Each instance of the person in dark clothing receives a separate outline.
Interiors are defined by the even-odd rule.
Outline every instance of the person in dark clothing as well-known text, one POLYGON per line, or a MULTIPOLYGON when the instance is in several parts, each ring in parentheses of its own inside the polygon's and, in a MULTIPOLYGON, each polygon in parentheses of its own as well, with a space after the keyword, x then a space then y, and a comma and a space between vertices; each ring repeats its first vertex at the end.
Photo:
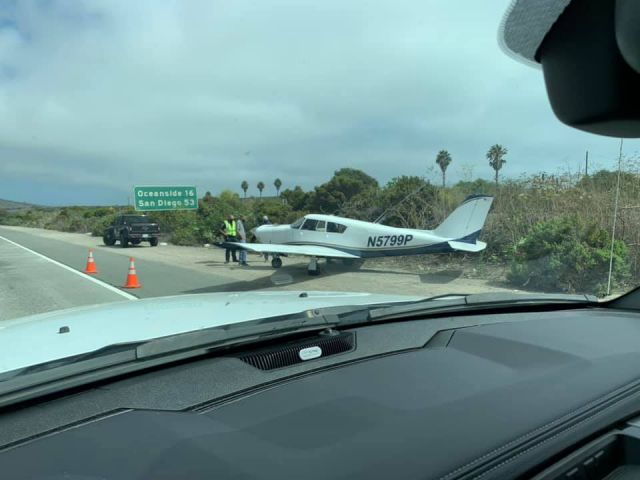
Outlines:
MULTIPOLYGON (((233 242, 237 241, 237 227, 235 219, 233 215, 229 215, 228 219, 224 221, 221 230, 222 235, 224 236, 225 242, 233 242)), ((228 264, 231 256, 233 262, 238 262, 235 249, 225 248, 225 263, 228 264)))
MULTIPOLYGON (((246 243, 247 237, 245 227, 246 217, 242 216, 236 222, 236 227, 237 238, 240 243, 246 243)), ((247 262, 247 252, 245 249, 241 249, 239 253, 239 264, 242 266, 249 266, 247 262)))

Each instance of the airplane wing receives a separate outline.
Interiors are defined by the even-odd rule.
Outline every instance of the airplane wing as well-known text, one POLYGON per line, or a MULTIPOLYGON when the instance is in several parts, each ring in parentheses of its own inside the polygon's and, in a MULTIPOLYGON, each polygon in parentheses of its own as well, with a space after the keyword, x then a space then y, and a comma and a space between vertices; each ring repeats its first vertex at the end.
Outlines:
POLYGON ((291 255, 312 256, 326 258, 347 258, 356 259, 361 257, 347 253, 340 250, 328 247, 313 245, 295 245, 273 244, 246 243, 228 242, 224 242, 217 245, 223 248, 230 247, 260 253, 291 255))
POLYGON ((455 250, 469 252, 477 252, 481 251, 485 249, 487 245, 485 242, 476 241, 475 243, 469 243, 453 241, 449 241, 448 243, 451 248, 455 250))

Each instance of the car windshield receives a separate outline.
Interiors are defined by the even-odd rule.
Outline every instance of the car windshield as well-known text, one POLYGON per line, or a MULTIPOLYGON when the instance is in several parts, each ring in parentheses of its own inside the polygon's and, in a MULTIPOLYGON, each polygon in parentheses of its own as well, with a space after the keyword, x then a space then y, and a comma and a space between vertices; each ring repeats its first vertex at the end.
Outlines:
MULTIPOLYGON (((0 8, 0 346, 5 322, 44 313, 97 305, 104 310, 75 310, 95 319, 92 329, 79 330, 59 319, 40 330, 68 328, 94 345, 106 331, 154 335, 154 309, 177 302, 220 301, 207 310, 207 321, 226 315, 226 300, 268 299, 272 307, 255 306, 260 315, 278 314, 284 306, 322 291, 324 302, 347 303, 478 293, 590 294, 608 300, 640 285, 640 142, 585 134, 561 124, 550 109, 541 70, 513 61, 495 39, 509 0, 380 0, 375 2, 235 0, 69 2, 69 0, 8 2, 0 8), (135 318, 124 312, 116 316, 125 324, 98 326, 102 311, 144 299, 144 313, 135 318)), ((186 325, 177 313, 173 326, 186 325)))

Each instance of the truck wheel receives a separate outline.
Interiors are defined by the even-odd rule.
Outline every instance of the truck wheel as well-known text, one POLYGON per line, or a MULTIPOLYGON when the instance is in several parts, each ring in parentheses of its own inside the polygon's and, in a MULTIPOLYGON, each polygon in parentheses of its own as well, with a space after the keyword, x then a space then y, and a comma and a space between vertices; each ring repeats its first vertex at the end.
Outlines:
POLYGON ((109 234, 105 234, 103 237, 103 241, 105 245, 109 246, 113 246, 115 244, 116 240, 109 234))
POLYGON ((271 262, 272 267, 276 269, 280 268, 282 266, 282 262, 281 258, 277 257, 274 257, 271 262))
POLYGON ((151 247, 156 247, 158 244, 158 238, 151 238, 149 241, 151 247))
POLYGON ((120 247, 123 248, 127 248, 128 246, 128 239, 126 235, 121 233, 120 236, 120 247))

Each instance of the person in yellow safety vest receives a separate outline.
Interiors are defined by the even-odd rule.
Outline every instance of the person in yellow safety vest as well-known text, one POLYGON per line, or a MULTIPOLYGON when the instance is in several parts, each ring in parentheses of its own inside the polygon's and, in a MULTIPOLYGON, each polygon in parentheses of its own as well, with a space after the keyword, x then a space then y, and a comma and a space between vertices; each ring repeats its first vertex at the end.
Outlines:
MULTIPOLYGON (((235 219, 233 215, 229 215, 228 219, 224 221, 221 231, 225 239, 225 242, 233 242, 237 241, 237 227, 235 219)), ((228 264, 231 256, 234 262, 238 262, 235 249, 225 248, 225 264, 228 264)))

